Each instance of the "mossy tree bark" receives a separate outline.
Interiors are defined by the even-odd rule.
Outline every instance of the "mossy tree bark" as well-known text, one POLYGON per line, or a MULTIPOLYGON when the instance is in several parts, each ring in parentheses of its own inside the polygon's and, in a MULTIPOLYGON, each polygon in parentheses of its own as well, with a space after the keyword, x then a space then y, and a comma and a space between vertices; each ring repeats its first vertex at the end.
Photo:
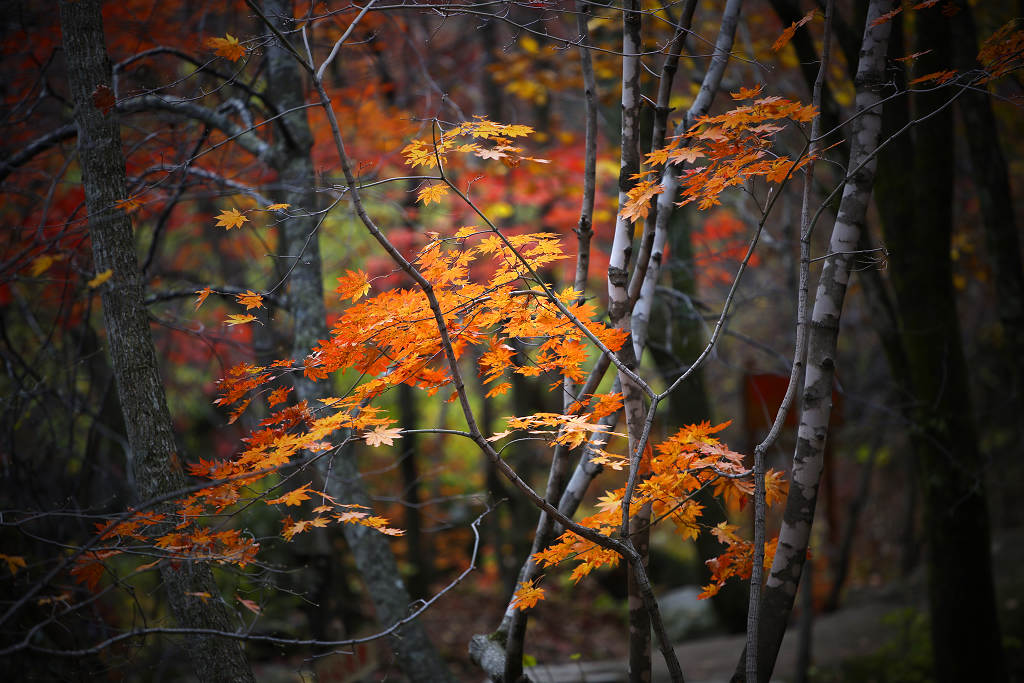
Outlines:
MULTIPOLYGON (((144 286, 138 264, 130 219, 115 204, 126 197, 126 171, 117 116, 113 110, 103 111, 94 100, 94 94, 110 92, 112 80, 99 0, 63 0, 59 8, 69 83, 75 108, 74 117, 78 132, 78 151, 89 219, 89 229, 96 273, 113 272, 101 290, 108 345, 130 449, 130 469, 137 497, 143 502, 184 488, 186 481, 177 456, 170 414, 168 410, 144 301, 144 286)), ((203 599, 200 595, 219 595, 210 566, 199 561, 162 562, 160 572, 171 608, 181 628, 235 630, 222 601, 203 599)), ((240 641, 197 634, 187 638, 193 668, 199 680, 222 682, 254 681, 240 641)))

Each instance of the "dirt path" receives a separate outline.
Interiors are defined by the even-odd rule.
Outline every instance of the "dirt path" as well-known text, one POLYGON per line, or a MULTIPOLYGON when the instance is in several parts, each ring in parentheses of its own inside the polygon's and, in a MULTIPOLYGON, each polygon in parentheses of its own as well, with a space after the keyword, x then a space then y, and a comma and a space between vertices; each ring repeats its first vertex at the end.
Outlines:
MULTIPOLYGON (((899 601, 873 603, 847 608, 816 619, 813 634, 813 662, 825 666, 838 663, 848 658, 873 652, 895 636, 894 627, 883 623, 883 617, 903 606, 899 601)), ((675 649, 688 683, 726 683, 732 674, 744 645, 744 635, 707 638, 679 645, 675 649)), ((537 683, 616 683, 626 680, 626 664, 623 659, 593 662, 579 662, 557 665, 540 665, 529 670, 531 680, 537 683)), ((791 678, 796 663, 798 634, 792 627, 786 634, 776 668, 776 680, 783 681, 791 678)), ((664 663, 657 655, 653 677, 656 683, 669 680, 664 663)))

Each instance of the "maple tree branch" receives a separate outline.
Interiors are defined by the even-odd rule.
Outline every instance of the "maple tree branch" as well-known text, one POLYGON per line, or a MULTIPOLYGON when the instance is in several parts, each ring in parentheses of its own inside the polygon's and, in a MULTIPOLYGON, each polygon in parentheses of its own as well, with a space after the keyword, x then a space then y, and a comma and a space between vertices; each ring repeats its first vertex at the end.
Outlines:
POLYGON ((317 70, 315 74, 316 81, 321 81, 325 71, 329 65, 336 57, 342 44, 348 39, 355 27, 376 2, 376 0, 369 0, 369 2, 362 8, 343 33, 334 44, 331 51, 317 70))
POLYGON ((588 18, 591 14, 590 4, 582 0, 577 0, 577 29, 580 35, 579 51, 584 90, 585 150, 583 185, 580 214, 576 230, 577 240, 577 259, 574 280, 574 289, 581 294, 576 303, 581 303, 586 288, 590 256, 590 243, 593 232, 592 228, 596 189, 597 128, 598 94, 592 56, 588 48, 590 42, 588 18))
POLYGON ((187 487, 183 487, 148 499, 112 517, 106 517, 110 521, 103 527, 85 544, 76 548, 74 552, 66 556, 52 569, 25 591, 0 617, 0 624, 4 623, 16 613, 41 590, 85 553, 89 551, 120 523, 143 511, 149 510, 167 502, 183 496, 223 485, 223 484, 273 473, 289 465, 289 462, 279 465, 187 487))
POLYGON ((80 657, 100 653, 110 647, 124 641, 149 635, 205 635, 249 642, 258 642, 279 645, 290 645, 312 647, 344 647, 375 641, 390 635, 403 626, 413 621, 464 580, 476 567, 480 543, 479 526, 485 516, 495 508, 489 507, 469 525, 474 534, 474 544, 469 564, 462 572, 428 600, 420 600, 420 605, 407 616, 383 630, 367 636, 342 640, 296 639, 234 631, 200 628, 151 627, 137 629, 108 638, 90 647, 73 650, 40 647, 32 644, 28 636, 16 645, 0 650, 0 656, 6 656, 25 649, 36 652, 64 657, 80 657))
POLYGON ((204 61, 197 57, 177 48, 162 45, 144 50, 129 57, 113 65, 114 90, 118 91, 117 84, 121 74, 127 67, 136 62, 155 55, 168 54, 176 57, 197 67, 196 71, 189 75, 189 77, 197 73, 206 73, 241 91, 250 96, 260 100, 265 107, 274 115, 278 114, 275 101, 266 94, 237 79, 238 73, 228 74, 220 71, 213 67, 214 59, 204 61))
POLYGON ((544 293, 562 314, 580 330, 618 369, 635 382, 644 392, 653 397, 655 393, 648 383, 627 366, 599 339, 593 334, 586 325, 565 306, 529 262, 515 248, 508 239, 483 211, 442 172, 441 177, 448 187, 460 197, 488 226, 493 233, 511 250, 541 288, 544 293))
POLYGON ((172 174, 181 173, 212 182, 250 197, 266 207, 273 204, 272 200, 251 186, 226 177, 215 172, 186 163, 181 165, 162 164, 149 167, 136 176, 130 178, 133 182, 141 183, 142 179, 151 174, 160 173, 172 174))
MULTIPOLYGON (((144 303, 148 306, 160 302, 183 298, 192 298, 196 296, 197 289, 177 289, 171 290, 152 292, 145 298, 144 303)), ((209 284, 212 290, 211 294, 219 295, 226 298, 244 294, 251 289, 230 285, 219 285, 215 288, 209 284)), ((262 298, 278 307, 287 308, 284 301, 272 293, 260 292, 262 298)))
MULTIPOLYGON (((353 207, 364 226, 406 274, 414 280, 423 292, 435 317, 444 351, 452 376, 452 381, 470 432, 480 448, 509 481, 522 492, 537 506, 545 511, 566 528, 581 536, 621 555, 630 563, 646 607, 658 634, 662 651, 670 668, 678 669, 678 664, 660 618, 660 612, 644 567, 640 557, 629 541, 618 541, 577 523, 565 516, 538 494, 505 462, 481 433, 475 419, 458 366, 458 362, 448 334, 447 326, 433 287, 423 276, 394 246, 380 230, 365 210, 358 190, 331 101, 321 81, 314 78, 314 86, 319 94, 322 106, 327 116, 343 173, 350 188, 353 207)), ((566 307, 540 282, 556 305, 567 315, 566 307)), ((672 680, 682 680, 681 676, 672 680)))
MULTIPOLYGON (((342 169, 350 188, 354 209, 364 226, 402 270, 413 279, 425 294, 438 327, 442 346, 452 374, 452 382, 457 394, 472 437, 481 449, 495 464, 499 470, 537 506, 545 510, 566 527, 574 532, 607 548, 631 557, 630 550, 621 543, 594 530, 576 523, 562 515, 550 504, 540 496, 501 458, 479 430, 468 398, 448 332, 444 317, 432 285, 423 276, 385 236, 366 211, 358 191, 336 117, 330 104, 330 99, 320 82, 314 82, 328 117, 342 169)), ((550 295, 557 303, 557 298, 550 295)))
POLYGON ((205 125, 201 134, 186 157, 181 170, 181 177, 174 189, 172 195, 166 202, 153 230, 153 234, 146 258, 140 268, 143 274, 147 273, 155 258, 160 241, 160 237, 169 218, 179 200, 184 192, 188 175, 188 171, 192 168, 192 164, 202 146, 208 139, 210 132, 210 125, 205 125))
POLYGON ((0 183, 13 171, 28 162, 39 154, 66 140, 77 137, 77 126, 72 123, 63 125, 49 133, 43 135, 30 142, 17 152, 0 162, 0 183))
POLYGON ((154 111, 165 111, 200 121, 223 132, 229 140, 235 142, 244 149, 263 161, 269 161, 274 153, 270 144, 256 136, 254 132, 256 127, 265 125, 274 119, 268 119, 254 126, 242 128, 221 112, 199 105, 180 97, 168 95, 143 95, 118 102, 116 109, 119 113, 136 113, 154 111))
POLYGON ((257 16, 266 28, 270 30, 278 40, 283 48, 290 53, 300 66, 306 70, 310 75, 314 77, 315 81, 319 81, 311 63, 306 61, 292 45, 290 41, 286 38, 273 21, 268 18, 257 4, 252 0, 245 0, 246 5, 255 12, 257 16))
MULTIPOLYGON (((810 240, 813 223, 808 217, 814 178, 815 159, 821 144, 815 141, 820 137, 821 117, 817 116, 812 123, 808 161, 804 171, 804 182, 801 209, 801 225, 796 332, 796 340, 787 388, 768 434, 754 449, 754 522, 753 554, 747 617, 745 670, 748 681, 758 681, 758 643, 766 534, 765 453, 777 440, 796 395, 797 387, 803 375, 807 343, 807 322, 810 240)), ((812 91, 812 103, 820 112, 823 87, 831 54, 831 25, 834 12, 834 0, 828 0, 825 12, 824 39, 818 73, 812 91)))

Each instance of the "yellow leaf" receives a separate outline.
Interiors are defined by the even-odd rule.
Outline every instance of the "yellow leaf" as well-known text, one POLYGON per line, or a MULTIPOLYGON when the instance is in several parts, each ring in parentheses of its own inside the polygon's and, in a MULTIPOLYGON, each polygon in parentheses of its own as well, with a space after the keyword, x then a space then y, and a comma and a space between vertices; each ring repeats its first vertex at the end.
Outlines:
POLYGON ((228 33, 222 38, 213 37, 206 40, 206 46, 214 51, 219 56, 223 57, 232 61, 236 61, 245 55, 246 49, 238 43, 238 39, 228 33))
POLYGON ((275 203, 267 206, 265 210, 272 211, 283 210, 289 208, 291 204, 285 203, 275 203))
POLYGON ((4 554, 0 554, 0 560, 5 561, 12 575, 17 573, 19 569, 25 568, 27 565, 23 557, 19 556, 9 556, 4 554))
POLYGON ((60 254, 45 254, 35 259, 32 263, 30 272, 32 276, 38 276, 46 271, 56 262, 64 259, 64 255, 60 254))
POLYGON ((87 283, 88 287, 94 289, 100 286, 112 277, 112 269, 108 269, 100 273, 99 273, 87 283))
POLYGON ((417 200, 426 205, 432 202, 440 203, 440 199, 448 193, 449 189, 447 185, 441 184, 422 187, 417 194, 417 200))
POLYGON ((46 596, 39 598, 36 602, 39 606, 61 602, 65 603, 70 601, 71 595, 70 591, 66 591, 54 596, 46 596))
POLYGON ((204 603, 212 597, 212 596, 209 592, 205 591, 199 592, 187 592, 184 594, 191 596, 200 598, 204 603))
POLYGON ((237 209, 223 210, 217 217, 217 227, 223 227, 227 230, 234 228, 239 228, 246 222, 248 222, 248 218, 242 214, 237 209))
POLYGON ((239 314, 228 315, 226 319, 226 323, 231 326, 245 324, 256 321, 257 319, 254 315, 248 314, 245 315, 239 314))
POLYGON ((245 306, 246 310, 262 308, 263 307, 261 295, 256 293, 251 290, 248 290, 244 293, 236 296, 236 301, 240 304, 245 306))

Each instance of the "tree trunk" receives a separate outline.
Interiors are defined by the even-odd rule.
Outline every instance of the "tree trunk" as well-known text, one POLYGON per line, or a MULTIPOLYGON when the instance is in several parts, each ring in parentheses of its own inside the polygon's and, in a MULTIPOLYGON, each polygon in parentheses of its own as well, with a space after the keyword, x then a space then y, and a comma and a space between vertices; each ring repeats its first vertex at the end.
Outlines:
MULTIPOLYGON (((872 25, 872 21, 889 10, 890 1, 874 0, 869 7, 856 79, 858 116, 851 124, 851 151, 847 177, 839 210, 818 284, 811 319, 800 421, 789 490, 776 555, 764 589, 760 630, 758 634, 757 680, 769 682, 789 619, 805 563, 818 493, 831 408, 836 352, 841 315, 854 254, 862 232, 874 177, 875 162, 873 156, 878 144, 881 125, 880 85, 885 82, 884 67, 890 24, 872 25)), ((747 680, 746 671, 737 671, 736 679, 747 680)))
MULTIPOLYGON (((290 204, 293 215, 282 223, 280 250, 292 268, 288 278, 287 303, 293 319, 293 358, 304 359, 319 340, 328 338, 317 227, 315 177, 311 156, 312 136, 303 104, 305 95, 303 75, 293 57, 275 38, 267 48, 268 85, 284 114, 278 130, 282 132, 275 151, 275 163, 283 188, 280 201, 290 204)), ((374 605, 379 623, 386 628, 407 616, 411 601, 386 538, 378 532, 362 526, 346 524, 343 528, 345 538, 374 605)), ((401 669, 410 680, 428 683, 450 680, 446 666, 429 640, 420 622, 414 621, 395 631, 390 640, 401 669)), ((352 449, 347 447, 332 459, 323 458, 317 461, 330 495, 342 502, 372 507, 372 502, 361 479, 352 449)), ((292 30, 294 13, 292 0, 265 0, 265 15, 287 36, 292 30)), ((329 385, 316 383, 296 373, 294 381, 298 398, 313 403, 330 393, 329 385)))
MULTIPOLYGON (((1008 438, 1003 442, 1011 448, 1024 440, 1024 429, 1019 418, 1024 410, 1024 373, 1020 360, 1024 355, 1024 270, 1022 266, 1020 237, 1015 218, 1007 165, 998 136, 998 128, 988 93, 981 89, 973 89, 964 93, 957 101, 966 140, 973 191, 979 200, 987 249, 994 273, 995 299, 1003 334, 1002 355, 1005 361, 1000 365, 1010 373, 1001 380, 1001 415, 1010 427, 1008 438)), ((962 1, 956 4, 961 10, 951 24, 953 32, 956 68, 964 72, 977 68, 978 47, 971 7, 962 1)))
MULTIPOLYGON (((885 155, 884 171, 912 177, 913 183, 901 201, 912 204, 911 216, 883 215, 886 240, 891 252, 889 272, 893 283, 909 368, 913 421, 912 444, 917 460, 926 514, 927 554, 932 637, 936 676, 938 681, 1007 680, 995 603, 984 474, 970 400, 967 368, 962 348, 950 256, 952 226, 953 120, 950 106, 935 114, 953 95, 947 88, 916 93, 913 103, 917 117, 929 116, 913 129, 912 156, 894 157, 896 150, 885 155), (907 159, 913 159, 912 174, 906 167, 907 159)), ((920 12, 916 18, 916 49, 933 51, 919 64, 923 70, 939 64, 948 67, 951 37, 950 20, 934 12, 920 12)))
MULTIPOLYGON (((103 112, 93 97, 111 88, 111 68, 106 50, 99 0, 61 1, 60 16, 70 88, 75 106, 79 158, 89 217, 89 227, 96 273, 112 270, 112 277, 101 287, 103 310, 113 368, 130 448, 130 469, 138 499, 144 501, 184 488, 185 478, 176 455, 173 431, 143 298, 143 285, 136 258, 134 240, 129 218, 115 204, 126 197, 125 165, 117 119, 112 111, 103 112)), ((209 566, 198 561, 162 562, 160 571, 173 613, 182 628, 235 630, 220 599, 203 600, 199 594, 220 596, 209 566)), ((189 658, 197 677, 203 681, 254 681, 240 641, 198 635, 188 638, 189 658)))

